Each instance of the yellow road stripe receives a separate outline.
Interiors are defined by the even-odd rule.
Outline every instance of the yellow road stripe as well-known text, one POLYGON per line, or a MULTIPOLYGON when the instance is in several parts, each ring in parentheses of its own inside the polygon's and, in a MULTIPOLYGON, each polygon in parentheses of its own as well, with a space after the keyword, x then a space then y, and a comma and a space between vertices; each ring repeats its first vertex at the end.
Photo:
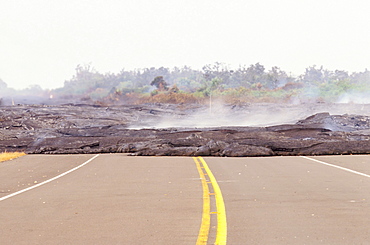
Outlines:
POLYGON ((209 168, 207 164, 202 157, 198 157, 198 158, 204 167, 206 171, 207 172, 211 182, 215 193, 216 204, 217 210, 217 231, 215 244, 218 245, 225 245, 227 240, 227 229, 226 212, 223 198, 221 190, 213 174, 209 168))
POLYGON ((208 236, 210 227, 210 198, 208 194, 209 193, 209 189, 203 172, 200 165, 199 160, 195 157, 193 157, 193 158, 195 162, 201 179, 203 190, 203 209, 201 226, 199 232, 197 241, 196 245, 206 245, 208 240, 208 236))

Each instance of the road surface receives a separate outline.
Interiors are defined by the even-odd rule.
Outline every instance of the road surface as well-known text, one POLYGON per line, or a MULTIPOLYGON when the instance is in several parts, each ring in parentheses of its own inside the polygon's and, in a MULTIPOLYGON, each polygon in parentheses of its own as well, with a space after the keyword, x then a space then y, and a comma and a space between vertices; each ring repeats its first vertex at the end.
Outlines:
POLYGON ((215 244, 370 244, 370 156, 286 157, 252 158, 197 158, 175 157, 130 157, 123 154, 101 155, 30 155, 0 164, 0 244, 215 244))

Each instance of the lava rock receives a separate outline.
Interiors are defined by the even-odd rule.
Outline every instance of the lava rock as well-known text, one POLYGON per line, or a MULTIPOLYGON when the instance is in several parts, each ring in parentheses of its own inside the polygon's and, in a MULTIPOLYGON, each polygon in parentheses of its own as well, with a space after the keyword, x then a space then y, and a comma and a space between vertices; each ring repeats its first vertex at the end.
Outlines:
MULTIPOLYGON (((182 118, 188 120, 197 109, 195 105, 189 106, 183 105, 179 106, 158 104, 137 106, 125 105, 106 107, 90 105, 69 105, 43 106, 32 105, 4 106, 0 107, 0 151, 23 151, 29 154, 77 154, 100 153, 128 153, 132 155, 159 156, 206 156, 233 157, 291 155, 353 154, 370 154, 370 118, 365 115, 352 114, 332 115, 327 112, 316 113, 295 122, 261 126, 229 126, 215 127, 175 126, 164 128, 150 127, 156 125, 162 125, 165 120, 182 118)), ((252 119, 251 113, 263 109, 263 105, 257 105, 258 110, 252 110, 252 104, 244 107, 238 106, 229 106, 230 112, 223 109, 222 113, 235 116, 245 113, 252 119)), ((273 113, 277 105, 268 105, 266 111, 273 113)), ((285 105, 290 111, 299 109, 285 105)), ((206 113, 206 108, 199 106, 202 113, 206 113)), ((362 105, 361 110, 370 109, 362 105)), ((283 107, 275 111, 284 111, 283 107)))

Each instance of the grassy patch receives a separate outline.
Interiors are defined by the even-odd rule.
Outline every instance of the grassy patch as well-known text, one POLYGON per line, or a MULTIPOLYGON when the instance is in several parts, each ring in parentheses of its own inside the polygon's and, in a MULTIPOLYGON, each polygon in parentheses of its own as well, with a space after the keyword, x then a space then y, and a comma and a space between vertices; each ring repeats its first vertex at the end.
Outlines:
POLYGON ((3 152, 5 153, 0 153, 0 162, 1 162, 13 159, 26 155, 24 152, 3 152))

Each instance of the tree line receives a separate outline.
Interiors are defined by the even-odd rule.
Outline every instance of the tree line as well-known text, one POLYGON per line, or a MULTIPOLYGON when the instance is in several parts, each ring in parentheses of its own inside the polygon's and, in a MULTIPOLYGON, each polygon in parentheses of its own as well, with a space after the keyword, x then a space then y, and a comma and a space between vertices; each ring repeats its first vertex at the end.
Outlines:
MULTIPOLYGON (((175 103, 181 103, 197 101, 201 101, 211 96, 220 97, 231 102, 313 102, 337 102, 345 97, 349 98, 370 97, 370 71, 357 72, 351 73, 341 70, 328 70, 314 65, 306 68, 304 73, 298 76, 293 76, 276 66, 266 69, 262 64, 258 63, 247 66, 240 66, 236 69, 232 69, 224 63, 218 62, 206 65, 201 69, 193 69, 189 66, 169 68, 164 67, 127 70, 123 69, 117 73, 101 73, 97 71, 90 65, 78 65, 74 76, 70 79, 65 81, 63 87, 46 92, 39 87, 35 86, 19 92, 24 94, 37 92, 43 96, 52 94, 53 98, 68 99, 75 99, 97 101, 108 103, 169 102, 173 99, 175 103), (178 102, 175 98, 180 98, 178 102)), ((0 80, 0 91, 10 90, 4 82, 0 80)))

